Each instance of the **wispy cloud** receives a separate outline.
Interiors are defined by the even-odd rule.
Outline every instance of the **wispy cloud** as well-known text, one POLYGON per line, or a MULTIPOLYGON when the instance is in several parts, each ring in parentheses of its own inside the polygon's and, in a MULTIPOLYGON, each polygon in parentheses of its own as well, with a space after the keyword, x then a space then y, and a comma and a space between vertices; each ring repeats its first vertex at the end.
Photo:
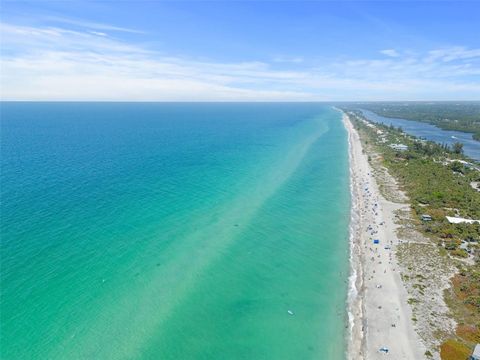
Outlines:
POLYGON ((480 59, 480 49, 468 49, 464 47, 456 46, 457 47, 452 47, 433 50, 429 52, 429 57, 425 60, 432 62, 440 60, 444 62, 450 62, 458 60, 473 59, 480 59))
POLYGON ((108 36, 107 34, 103 32, 95 31, 92 30, 88 32, 91 34, 101 36, 108 36))
POLYGON ((387 56, 392 57, 398 57, 401 55, 394 49, 384 49, 386 50, 382 50, 379 52, 387 56))
POLYGON ((273 59, 274 62, 281 63, 300 63, 304 62, 304 58, 300 56, 275 56, 273 59))
POLYGON ((480 50, 458 47, 435 49, 415 55, 411 52, 390 49, 380 51, 385 57, 370 59, 331 60, 307 66, 302 57, 277 57, 269 61, 232 62, 228 63, 175 56, 167 56, 138 45, 119 40, 102 31, 87 29, 71 29, 63 27, 39 27, 2 24, 0 29, 2 37, 1 78, 1 94, 3 99, 16 100, 178 100, 198 101, 247 100, 364 100, 387 99, 445 99, 480 98, 480 50))
POLYGON ((148 51, 141 47, 116 40, 107 38, 105 33, 101 33, 86 29, 84 30, 75 30, 51 26, 39 27, 14 25, 6 23, 0 23, 0 34, 2 39, 1 46, 4 51, 11 51, 28 54, 36 53, 40 53, 52 50, 61 51, 79 50, 90 51, 96 51, 107 54, 110 53, 144 53, 148 51))
POLYGON ((73 25, 82 28, 89 29, 93 29, 105 31, 122 32, 138 34, 143 34, 146 32, 136 29, 132 29, 113 25, 87 21, 81 20, 72 19, 63 17, 55 16, 48 16, 43 18, 44 20, 55 23, 73 25))

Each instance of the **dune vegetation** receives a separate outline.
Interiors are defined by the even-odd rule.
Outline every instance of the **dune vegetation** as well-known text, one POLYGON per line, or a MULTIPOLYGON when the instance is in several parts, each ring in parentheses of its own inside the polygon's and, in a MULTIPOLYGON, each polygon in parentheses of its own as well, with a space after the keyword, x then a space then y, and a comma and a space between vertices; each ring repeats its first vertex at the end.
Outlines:
POLYGON ((400 129, 379 124, 372 126, 367 123, 361 113, 349 110, 355 125, 375 152, 381 157, 381 163, 396 180, 410 200, 412 225, 434 244, 438 245, 441 255, 452 259, 458 271, 451 277, 451 288, 445 292, 445 300, 457 325, 456 333, 448 334, 440 349, 441 360, 464 359, 476 342, 480 342, 480 223, 450 223, 445 216, 480 219, 480 191, 473 185, 480 182, 480 165, 464 156, 460 144, 452 147, 422 140, 406 134, 400 129), (403 151, 394 149, 389 145, 402 143, 409 148, 403 151), (431 220, 426 221, 422 220, 422 215, 429 215, 431 220))

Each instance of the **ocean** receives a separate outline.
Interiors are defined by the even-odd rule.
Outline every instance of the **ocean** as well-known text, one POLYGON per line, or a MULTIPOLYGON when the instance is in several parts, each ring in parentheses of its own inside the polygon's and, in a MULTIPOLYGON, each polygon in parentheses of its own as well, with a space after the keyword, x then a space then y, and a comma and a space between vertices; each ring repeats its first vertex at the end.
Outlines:
POLYGON ((325 105, 309 103, 42 103, 2 102, 1 109, 1 359, 344 359, 346 350, 350 204, 347 136, 339 112, 325 105))

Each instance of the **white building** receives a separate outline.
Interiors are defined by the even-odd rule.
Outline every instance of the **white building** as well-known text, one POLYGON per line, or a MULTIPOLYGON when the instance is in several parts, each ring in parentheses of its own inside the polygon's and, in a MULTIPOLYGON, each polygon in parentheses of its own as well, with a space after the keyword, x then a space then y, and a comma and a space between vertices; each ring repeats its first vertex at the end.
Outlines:
POLYGON ((480 344, 477 344, 475 347, 473 352, 471 356, 470 355, 470 360, 480 360, 480 344))
POLYGON ((393 149, 399 151, 404 151, 408 150, 408 146, 403 144, 390 144, 389 146, 393 149))
POLYGON ((467 218, 454 217, 446 216, 447 220, 451 223, 456 224, 463 223, 467 223, 471 224, 476 223, 480 223, 480 220, 466 219, 467 218))

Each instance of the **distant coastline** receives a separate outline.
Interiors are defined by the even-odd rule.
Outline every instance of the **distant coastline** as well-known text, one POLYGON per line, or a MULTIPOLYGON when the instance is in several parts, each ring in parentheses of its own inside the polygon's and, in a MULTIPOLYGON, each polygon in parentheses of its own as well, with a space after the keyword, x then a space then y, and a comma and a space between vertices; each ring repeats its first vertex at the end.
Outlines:
POLYGON ((421 122, 431 124, 445 131, 454 131, 472 134, 473 140, 480 141, 480 102, 476 101, 450 102, 395 102, 365 103, 361 106, 374 113, 387 118, 399 118, 411 121, 421 122))
POLYGON ((368 120, 375 123, 379 123, 396 127, 400 127, 408 134, 427 140, 436 142, 440 144, 445 144, 451 147, 458 142, 462 143, 464 154, 474 160, 480 161, 480 142, 475 140, 471 132, 464 132, 459 130, 449 129, 444 129, 433 123, 411 119, 386 117, 362 108, 359 109, 368 120))

